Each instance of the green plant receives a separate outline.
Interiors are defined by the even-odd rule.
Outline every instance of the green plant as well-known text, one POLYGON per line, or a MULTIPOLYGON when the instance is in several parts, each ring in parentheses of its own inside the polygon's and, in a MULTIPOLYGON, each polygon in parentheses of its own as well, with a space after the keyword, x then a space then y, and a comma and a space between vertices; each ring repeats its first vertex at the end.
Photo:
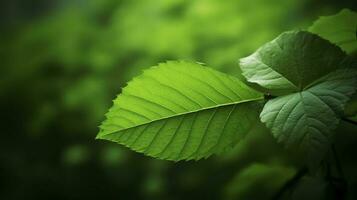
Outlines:
POLYGON ((277 141, 294 150, 305 158, 303 164, 313 171, 319 167, 333 143, 332 136, 341 118, 356 124, 356 101, 354 95, 357 85, 357 64, 355 55, 357 51, 357 14, 348 10, 343 10, 338 15, 321 18, 307 31, 291 31, 283 33, 272 41, 264 45, 251 55, 240 60, 240 67, 244 80, 216 71, 199 63, 180 61, 170 61, 151 68, 129 82, 116 99, 113 106, 106 115, 107 119, 102 123, 97 139, 104 139, 122 144, 134 150, 156 158, 175 161, 184 160, 196 160, 224 152, 239 142, 255 124, 258 118, 269 128, 277 141), (330 31, 330 26, 337 27, 330 31), (348 101, 350 106, 345 110, 348 101))

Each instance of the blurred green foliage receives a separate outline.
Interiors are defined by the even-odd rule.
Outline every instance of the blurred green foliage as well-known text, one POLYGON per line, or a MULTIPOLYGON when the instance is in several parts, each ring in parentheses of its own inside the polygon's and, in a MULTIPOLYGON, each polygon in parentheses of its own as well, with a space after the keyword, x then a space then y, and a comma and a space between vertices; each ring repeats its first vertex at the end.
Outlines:
POLYGON ((227 191, 227 199, 271 199, 274 195, 274 193, 280 189, 289 179, 293 177, 294 173, 293 169, 279 165, 271 164, 252 164, 237 174, 229 184, 226 189, 227 191), (250 189, 254 187, 254 190, 250 189))
MULTIPOLYGON (((341 1, 276 0, 268 2, 263 0, 228 0, 223 2, 218 0, 172 1, 159 0, 153 1, 105 0, 71 1, 67 0, 35 1, 14 0, 1 2, 0 60, 1 58, 0 79, 2 138, 0 142, 0 199, 133 199, 234 199, 254 192, 256 188, 241 184, 251 183, 270 184, 270 177, 291 174, 298 166, 270 136, 262 125, 257 125, 255 132, 228 154, 196 162, 181 162, 175 163, 151 159, 130 151, 124 147, 94 140, 100 122, 115 96, 129 79, 138 74, 145 68, 167 60, 191 60, 206 63, 221 71, 235 75, 239 74, 236 62, 240 58, 248 55, 261 45, 277 36, 280 32, 291 29, 305 28, 321 15, 332 14, 345 7, 357 10, 356 5, 349 0, 341 1), (262 179, 256 177, 260 172, 265 174, 262 179)), ((356 187, 356 174, 353 170, 354 159, 351 155, 357 140, 341 140, 346 149, 342 152, 347 171, 351 172, 351 187, 356 187)), ((281 181, 275 179, 272 186, 266 189, 272 194, 281 181)), ((340 133, 347 133, 356 133, 352 126, 340 133)))

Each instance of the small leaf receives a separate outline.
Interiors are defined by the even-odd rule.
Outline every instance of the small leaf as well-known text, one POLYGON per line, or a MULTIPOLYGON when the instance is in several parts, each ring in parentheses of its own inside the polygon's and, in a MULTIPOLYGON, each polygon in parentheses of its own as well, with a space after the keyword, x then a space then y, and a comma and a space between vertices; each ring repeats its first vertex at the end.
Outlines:
POLYGON ((322 37, 341 47, 345 51, 350 54, 357 51, 357 13, 344 8, 342 11, 335 15, 329 16, 320 17, 309 29, 310 32, 317 34, 322 37))
POLYGON ((315 82, 313 86, 303 91, 280 97, 270 100, 266 103, 260 116, 262 121, 272 131, 274 136, 281 142, 288 146, 298 148, 302 152, 306 153, 307 159, 318 161, 326 151, 333 131, 336 127, 339 121, 339 116, 343 113, 345 105, 356 89, 355 85, 357 81, 357 70, 353 69, 341 69, 331 73, 315 82))
POLYGON ((96 138, 113 141, 124 145, 136 151, 158 158, 177 161, 203 158, 215 153, 219 153, 233 145, 248 132, 258 115, 256 107, 251 103, 263 99, 262 94, 255 91, 245 85, 238 79, 200 65, 196 63, 182 62, 168 62, 145 71, 142 75, 129 82, 114 102, 113 106, 106 115, 107 119, 102 123, 100 132, 96 138))
POLYGON ((240 60, 240 66, 247 81, 257 84, 267 89, 268 92, 277 95, 289 94, 289 93, 301 91, 315 80, 341 67, 346 58, 345 53, 338 47, 323 39, 318 36, 308 32, 302 31, 295 31, 291 32, 287 32, 282 34, 272 41, 259 48, 256 52, 249 56, 240 60))

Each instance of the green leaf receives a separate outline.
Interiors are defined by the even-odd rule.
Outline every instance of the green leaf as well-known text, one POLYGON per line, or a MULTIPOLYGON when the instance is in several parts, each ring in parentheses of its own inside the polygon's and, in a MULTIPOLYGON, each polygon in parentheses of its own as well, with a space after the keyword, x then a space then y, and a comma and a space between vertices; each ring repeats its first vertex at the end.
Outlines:
POLYGON ((329 16, 320 17, 309 29, 310 32, 317 34, 322 37, 341 47, 345 51, 350 54, 357 51, 357 13, 344 8, 342 11, 335 15, 329 16))
POLYGON ((307 160, 314 160, 318 161, 326 151, 329 144, 332 132, 338 124, 339 120, 339 116, 343 114, 345 104, 353 94, 356 89, 355 85, 357 81, 357 69, 340 69, 314 82, 313 86, 305 90, 288 95, 283 96, 270 100, 266 103, 260 116, 261 120, 272 132, 274 136, 280 142, 284 142, 284 144, 291 147, 298 148, 301 152, 306 153, 307 160))
POLYGON ((249 56, 240 60, 240 66, 247 81, 258 84, 267 90, 270 94, 281 95, 301 91, 317 79, 341 67, 346 58, 345 53, 338 47, 314 34, 303 31, 293 31, 291 32, 285 32, 272 41, 259 48, 256 52, 249 56))
POLYGON ((256 103, 249 103, 263 99, 262 94, 253 90, 235 78, 195 63, 183 62, 168 62, 147 70, 140 76, 129 82, 114 102, 113 106, 106 115, 107 119, 102 123, 100 132, 97 138, 113 141, 124 145, 136 151, 158 158, 177 161, 203 158, 215 153, 219 153, 233 145, 247 133, 258 116, 256 103))

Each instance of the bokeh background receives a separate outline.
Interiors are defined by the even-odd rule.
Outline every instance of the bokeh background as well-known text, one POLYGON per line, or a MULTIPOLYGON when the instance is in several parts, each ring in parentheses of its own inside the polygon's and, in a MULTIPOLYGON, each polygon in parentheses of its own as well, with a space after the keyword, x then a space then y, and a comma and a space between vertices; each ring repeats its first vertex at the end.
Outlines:
MULTIPOLYGON (((282 185, 295 174, 298 167, 296 163, 282 147, 276 144, 263 126, 258 123, 252 133, 233 150, 223 155, 196 162, 172 162, 156 160, 131 151, 122 146, 104 141, 95 140, 98 128, 113 100, 129 80, 146 68, 168 60, 185 60, 202 62, 218 70, 238 76, 237 60, 250 54, 261 45, 271 40, 283 31, 306 28, 321 15, 331 15, 343 8, 357 9, 357 2, 350 0, 193 0, 170 0, 3 0, 0 4, 0 107, 1 111, 0 168, 0 200, 23 199, 145 199, 165 200, 188 199, 268 199, 274 196, 282 185)), ((340 144, 351 147, 342 151, 352 152, 357 140, 352 138, 340 144)), ((356 133, 356 129, 351 126, 342 131, 345 135, 356 133)), ((354 156, 340 151, 350 162, 355 160, 354 156)), ((347 163, 346 170, 354 171, 353 165, 347 163)), ((356 181, 352 180, 351 189, 356 188, 356 181)), ((350 199, 357 197, 352 192, 350 199)), ((314 189, 323 190, 318 187, 310 186, 314 189)), ((316 179, 308 184, 316 184, 316 179)), ((357 177, 351 172, 350 177, 357 177)))

